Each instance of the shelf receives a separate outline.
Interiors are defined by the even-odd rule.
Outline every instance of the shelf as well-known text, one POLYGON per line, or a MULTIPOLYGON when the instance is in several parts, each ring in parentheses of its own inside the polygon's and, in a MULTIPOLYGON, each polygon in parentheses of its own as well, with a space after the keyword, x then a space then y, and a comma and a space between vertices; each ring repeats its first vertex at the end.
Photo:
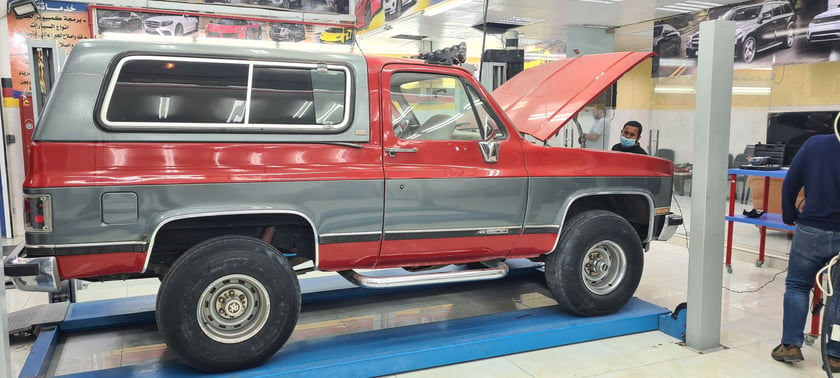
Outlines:
POLYGON ((744 223, 784 230, 791 231, 795 231, 795 226, 791 226, 783 223, 780 214, 766 213, 759 218, 750 218, 743 215, 726 216, 724 220, 735 222, 744 223))
POLYGON ((787 173, 787 169, 771 170, 764 171, 764 170, 737 169, 736 169, 728 169, 728 174, 732 174, 750 176, 757 176, 779 178, 784 178, 787 173))

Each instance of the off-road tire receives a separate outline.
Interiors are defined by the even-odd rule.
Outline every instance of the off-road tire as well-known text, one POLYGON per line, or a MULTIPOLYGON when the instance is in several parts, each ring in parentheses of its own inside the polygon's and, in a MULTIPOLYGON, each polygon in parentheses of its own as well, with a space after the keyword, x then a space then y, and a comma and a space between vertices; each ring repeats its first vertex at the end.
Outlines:
POLYGON ((611 314, 622 308, 632 297, 639 284, 643 269, 644 253, 640 239, 634 229, 625 219, 614 213, 602 210, 592 210, 575 215, 563 225, 563 230, 556 250, 546 256, 545 269, 546 281, 550 291, 562 310, 580 316, 597 316, 611 314))
POLYGON ((244 369, 257 366, 276 353, 289 338, 297 322, 301 304, 300 287, 292 267, 275 247, 256 238, 240 236, 223 236, 202 242, 190 248, 169 269, 161 284, 157 298, 156 309, 158 329, 169 347, 182 361, 196 369, 213 373, 244 369))

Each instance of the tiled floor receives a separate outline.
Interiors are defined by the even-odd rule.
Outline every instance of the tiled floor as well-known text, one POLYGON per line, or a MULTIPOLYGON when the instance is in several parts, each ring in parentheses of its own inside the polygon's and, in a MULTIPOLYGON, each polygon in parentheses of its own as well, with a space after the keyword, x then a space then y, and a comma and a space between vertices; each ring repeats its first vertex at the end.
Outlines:
MULTIPOLYGON (((734 260, 732 274, 724 273, 721 340, 722 351, 698 353, 680 344, 677 339, 655 331, 511 355, 461 364, 398 374, 397 377, 720 377, 823 377, 818 346, 804 346, 806 361, 794 365, 775 362, 769 356, 770 350, 778 343, 781 329, 781 307, 785 275, 775 266, 756 267, 751 258, 746 261, 734 260)), ((363 300, 352 303, 324 303, 305 306, 298 326, 291 340, 366 331, 382 328, 437 321, 500 311, 554 305, 541 285, 523 281, 515 285, 486 289, 480 285, 425 291, 420 295, 397 295, 390 297, 384 306, 380 300, 375 307, 363 300)), ((151 323, 142 327, 70 335, 61 339, 49 375, 57 375, 172 359, 151 323)), ((663 307, 672 308, 686 300, 688 257, 685 238, 676 237, 669 243, 656 242, 647 254, 644 275, 636 296, 663 307)), ((156 279, 127 282, 92 283, 79 292, 79 301, 153 294, 158 284, 156 279)), ((13 289, 7 291, 8 309, 12 311, 48 302, 45 294, 21 292, 13 289)), ((14 376, 20 370, 31 347, 32 338, 13 337, 11 341, 12 369, 14 376)), ((756 249, 758 232, 753 226, 736 225, 735 245, 744 249, 756 249)), ((769 232, 767 249, 771 254, 784 257, 789 246, 785 233, 769 232)), ((689 220, 690 202, 688 198, 678 197, 685 218, 689 220)))

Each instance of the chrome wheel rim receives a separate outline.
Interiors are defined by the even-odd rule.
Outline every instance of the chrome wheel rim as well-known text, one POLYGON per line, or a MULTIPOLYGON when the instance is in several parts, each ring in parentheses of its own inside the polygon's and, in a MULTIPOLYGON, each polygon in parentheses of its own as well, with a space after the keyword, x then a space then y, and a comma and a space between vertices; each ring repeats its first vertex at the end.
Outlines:
POLYGON ((788 30, 786 44, 787 42, 787 47, 792 47, 794 38, 794 34, 792 30, 788 30))
POLYGON ((602 241, 592 246, 585 254, 582 264, 582 277, 584 284, 589 291, 595 294, 602 295, 608 294, 616 290, 625 277, 627 266, 627 258, 624 250, 616 243, 612 241, 602 241))
POLYGON ((753 39, 749 39, 745 42, 744 53, 744 61, 748 63, 751 62, 754 56, 755 50, 755 42, 753 39))
POLYGON ((218 342, 228 344, 241 342, 249 339, 259 332, 265 324, 269 314, 270 302, 267 290, 260 282, 252 277, 240 274, 226 275, 216 280, 205 289, 198 302, 197 317, 201 330, 211 339, 218 342))

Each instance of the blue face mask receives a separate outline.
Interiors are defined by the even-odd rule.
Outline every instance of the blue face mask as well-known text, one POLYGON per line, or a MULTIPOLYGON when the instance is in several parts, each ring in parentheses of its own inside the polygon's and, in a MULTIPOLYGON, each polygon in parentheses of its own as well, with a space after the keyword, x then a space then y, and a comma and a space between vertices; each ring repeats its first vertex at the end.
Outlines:
POLYGON ((627 138, 623 136, 620 136, 620 142, 622 145, 622 146, 627 148, 631 147, 635 145, 637 141, 634 139, 627 138))

